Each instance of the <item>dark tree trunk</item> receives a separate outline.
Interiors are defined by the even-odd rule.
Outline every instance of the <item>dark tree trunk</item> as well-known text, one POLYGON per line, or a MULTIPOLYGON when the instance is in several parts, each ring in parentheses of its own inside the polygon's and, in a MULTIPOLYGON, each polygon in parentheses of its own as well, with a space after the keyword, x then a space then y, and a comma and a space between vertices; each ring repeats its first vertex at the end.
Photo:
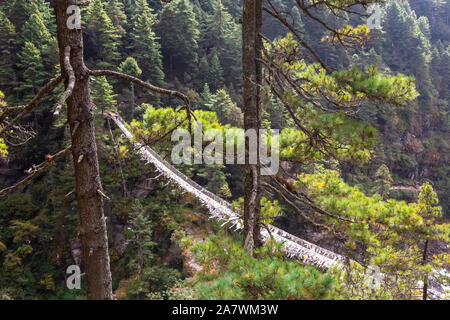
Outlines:
MULTIPOLYGON (((68 80, 64 65, 64 53, 67 46, 71 48, 70 62, 75 74, 76 80, 72 95, 67 99, 68 113, 68 120, 70 127, 72 143, 72 152, 75 170, 76 186, 75 190, 80 221, 80 231, 87 286, 87 299, 112 299, 112 285, 105 218, 103 209, 102 188, 99 173, 99 169, 90 92, 90 78, 83 59, 83 45, 82 30, 68 29, 67 24, 68 16, 66 12, 67 8, 73 2, 68 0, 54 0, 57 28, 57 34, 62 75, 68 80)), ((69 83, 66 79, 65 86, 69 83)))
POLYGON ((132 83, 130 84, 131 98, 131 105, 132 115, 134 115, 135 105, 136 104, 135 101, 135 90, 134 83, 132 83))
MULTIPOLYGON (((423 288, 423 300, 427 300, 428 296, 428 278, 429 277, 425 276, 423 282, 424 283, 423 288)), ((424 246, 423 257, 423 262, 424 266, 426 264, 428 247, 429 240, 427 239, 425 242, 424 246)))
MULTIPOLYGON (((260 35, 262 26, 262 0, 244 0, 242 25, 243 75, 244 124, 245 130, 255 130, 259 136, 259 131, 261 122, 260 105, 260 86, 262 79, 262 72, 261 63, 257 60, 261 58, 261 39, 260 35)), ((253 249, 262 245, 260 237, 260 215, 261 209, 260 205, 261 193, 260 174, 261 168, 259 162, 259 140, 257 148, 258 152, 257 158, 259 163, 255 164, 249 164, 249 157, 250 147, 248 139, 246 139, 245 149, 246 157, 244 184, 244 247, 247 252, 253 254, 253 249)))

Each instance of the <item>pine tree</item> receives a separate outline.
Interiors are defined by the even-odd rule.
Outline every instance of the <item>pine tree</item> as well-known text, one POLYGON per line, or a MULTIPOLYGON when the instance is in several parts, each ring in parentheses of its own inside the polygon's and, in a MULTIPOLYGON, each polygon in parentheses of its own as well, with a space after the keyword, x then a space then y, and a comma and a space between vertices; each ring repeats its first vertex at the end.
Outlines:
POLYGON ((243 116, 242 112, 238 106, 232 101, 228 93, 225 89, 219 89, 212 97, 212 102, 213 104, 212 111, 216 112, 217 116, 219 120, 222 124, 229 124, 235 127, 243 127, 243 116))
MULTIPOLYGON (((142 74, 142 70, 139 67, 136 60, 132 57, 128 57, 120 66, 119 70, 124 73, 130 75, 137 77, 138 77, 142 74)), ((133 110, 135 106, 135 93, 134 84, 132 81, 130 84, 130 99, 131 109, 133 110)))
POLYGON ((222 67, 218 56, 215 50, 209 55, 209 60, 208 65, 209 69, 205 71, 204 75, 205 79, 206 82, 210 85, 212 90, 215 91, 219 89, 219 88, 223 86, 223 75, 224 71, 222 67))
POLYGON ((0 11, 0 19, 3 23, 0 23, 0 57, 1 55, 0 64, 0 89, 4 91, 8 95, 12 93, 12 89, 15 87, 16 79, 15 71, 13 67, 14 65, 15 51, 17 47, 16 44, 16 39, 17 35, 14 26, 8 18, 4 16, 4 14, 0 11))
POLYGON ((136 0, 134 11, 131 17, 131 42, 128 48, 138 63, 142 70, 143 78, 156 85, 162 85, 164 80, 164 75, 162 65, 162 56, 160 50, 160 45, 157 41, 157 38, 153 30, 156 20, 153 10, 150 8, 145 0, 136 0))
MULTIPOLYGON (((439 202, 437 195, 434 191, 432 186, 428 183, 421 186, 421 189, 418 200, 419 209, 419 213, 423 220, 423 225, 417 228, 425 234, 424 245, 422 253, 422 262, 425 266, 429 261, 428 253, 430 240, 436 237, 436 231, 434 227, 437 223, 437 219, 442 218, 442 208, 438 206, 439 202)), ((424 301, 428 299, 428 282, 429 278, 433 273, 432 268, 426 268, 424 271, 422 296, 424 301)), ((448 233, 447 235, 447 241, 448 239, 448 233)))
POLYGON ((113 91, 113 88, 108 82, 105 76, 101 77, 97 77, 92 83, 92 96, 95 106, 101 110, 101 114, 103 115, 105 111, 112 110, 117 101, 115 100, 116 96, 113 91))
POLYGON ((13 23, 18 33, 31 14, 38 11, 35 1, 23 0, 15 0, 11 5, 10 9, 8 13, 8 17, 13 23))
POLYGON ((49 75, 44 66, 43 60, 40 52, 33 43, 26 41, 21 51, 18 56, 19 60, 17 64, 19 68, 22 72, 22 77, 21 84, 15 89, 23 98, 28 100, 33 97, 42 86, 49 77, 49 75))
POLYGON ((402 2, 397 0, 393 0, 386 5, 383 24, 386 31, 386 35, 383 47, 383 59, 393 71, 407 72, 415 76, 418 84, 419 89, 430 86, 429 63, 431 59, 430 42, 421 30, 421 25, 425 32, 430 28, 426 26, 427 22, 423 18, 421 23, 417 18, 415 12, 411 10, 408 2, 402 2))
POLYGON ((56 26, 53 13, 53 8, 50 7, 50 2, 45 0, 34 0, 36 3, 36 5, 43 21, 47 29, 52 35, 56 34, 56 26))
POLYGON ((115 66, 120 59, 120 54, 118 48, 120 36, 114 26, 111 20, 104 9, 104 6, 101 0, 94 0, 89 6, 86 13, 86 30, 87 36, 85 41, 89 51, 91 50, 94 61, 97 62, 100 67, 105 68, 115 66))
MULTIPOLYGON (((26 21, 21 30, 21 42, 22 44, 26 41, 33 43, 35 47, 39 49, 43 60, 44 66, 47 70, 53 70, 55 65, 58 63, 58 57, 57 53, 58 51, 56 38, 51 34, 46 25, 51 25, 50 23, 46 23, 44 19, 43 13, 37 11, 32 13, 28 20, 26 21)), ((53 74, 53 72, 48 72, 49 74, 53 74)), ((39 5, 44 6, 45 3, 39 5)), ((44 9, 43 8, 45 14, 45 7, 44 9)))
MULTIPOLYGON (((202 36, 199 41, 201 49, 208 55, 212 54, 212 51, 215 50, 221 65, 223 67, 225 76, 227 82, 237 83, 241 83, 241 33, 240 28, 231 15, 227 11, 220 0, 212 0, 213 12, 206 19, 205 23, 202 28, 202 36)), ((213 87, 213 83, 209 84, 213 87)))
POLYGON ((442 77, 443 91, 442 97, 448 101, 450 100, 450 44, 442 54, 441 59, 441 67, 442 77))
POLYGON ((22 28, 21 33, 21 37, 24 42, 27 41, 33 43, 36 47, 40 48, 47 44, 50 40, 51 35, 49 31, 48 31, 40 14, 34 12, 25 23, 22 28))
POLYGON ((203 89, 201 93, 202 103, 201 102, 202 109, 211 111, 214 107, 213 102, 214 104, 213 99, 208 83, 205 83, 203 89))
POLYGON ((223 165, 210 165, 206 164, 200 168, 196 174, 196 175, 204 180, 206 184, 206 189, 213 193, 218 194, 225 192, 228 187, 227 181, 226 180, 226 176, 222 170, 226 167, 223 165))
POLYGON ((382 164, 377 170, 374 177, 375 179, 375 185, 374 192, 379 194, 383 199, 387 199, 389 195, 390 190, 393 180, 388 167, 384 164, 382 164))
POLYGON ((145 211, 143 207, 138 199, 136 199, 132 207, 129 217, 128 222, 130 227, 133 234, 131 241, 137 252, 137 263, 138 275, 142 272, 146 265, 151 260, 153 256, 152 249, 155 244, 152 240, 152 224, 149 218, 145 216, 145 211))
POLYGON ((124 11, 124 4, 119 0, 108 0, 105 6, 105 10, 117 32, 123 38, 126 34, 125 26, 127 25, 127 16, 124 11))
POLYGON ((176 74, 178 76, 185 72, 192 75, 196 74, 196 68, 198 61, 198 45, 197 41, 200 33, 195 15, 193 11, 193 6, 186 0, 175 0, 168 4, 164 5, 159 18, 159 22, 157 26, 157 32, 161 40, 162 50, 166 65, 168 65, 172 80, 176 74))

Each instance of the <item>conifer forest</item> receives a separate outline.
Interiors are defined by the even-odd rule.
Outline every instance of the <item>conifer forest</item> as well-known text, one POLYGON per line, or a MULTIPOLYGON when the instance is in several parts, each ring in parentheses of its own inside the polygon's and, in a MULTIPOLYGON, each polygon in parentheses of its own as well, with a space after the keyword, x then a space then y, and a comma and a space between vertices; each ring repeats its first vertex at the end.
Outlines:
MULTIPOLYGON (((6 0, 0 2, 0 300, 450 300, 450 0, 6 0)), ((171 313, 195 315, 197 309, 183 310, 181 305, 171 313)))

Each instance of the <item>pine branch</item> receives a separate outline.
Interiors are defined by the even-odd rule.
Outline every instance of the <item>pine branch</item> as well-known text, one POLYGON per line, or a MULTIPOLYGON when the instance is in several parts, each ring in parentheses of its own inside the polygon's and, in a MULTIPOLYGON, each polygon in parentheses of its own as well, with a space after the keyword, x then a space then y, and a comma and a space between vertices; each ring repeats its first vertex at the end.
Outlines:
POLYGON ((66 46, 64 54, 65 55, 64 62, 64 66, 69 79, 68 85, 65 91, 61 97, 56 108, 54 112, 54 116, 55 116, 59 115, 63 106, 66 101, 71 95, 73 91, 75 84, 76 79, 75 76, 73 69, 70 63, 70 56, 71 48, 70 46, 66 46))
POLYGON ((4 197, 12 192, 22 188, 26 186, 32 180, 47 170, 50 166, 54 164, 54 162, 64 157, 71 151, 72 147, 71 146, 61 151, 52 156, 48 156, 46 160, 40 164, 36 166, 35 165, 27 171, 30 175, 16 184, 10 187, 0 190, 0 198, 4 197))
POLYGON ((290 191, 272 176, 269 177, 277 184, 277 186, 283 191, 294 199, 299 201, 314 211, 320 214, 324 215, 340 220, 352 223, 357 223, 354 220, 344 217, 333 214, 317 206, 313 203, 308 200, 303 199, 300 197, 294 194, 290 191))
MULTIPOLYGON (((8 124, 4 126, 0 132, 0 138, 7 132, 19 121, 27 114, 31 112, 35 108, 45 95, 55 88, 58 84, 62 82, 64 76, 60 75, 53 79, 43 87, 35 97, 34 97, 32 101, 25 105, 17 107, 12 107, 16 110, 22 109, 22 111, 8 124)), ((8 114, 3 113, 0 117, 0 124, 2 124, 6 118, 8 114)))
POLYGON ((293 202, 286 197, 280 190, 269 184, 264 182, 260 183, 266 190, 270 190, 275 193, 279 196, 292 208, 304 219, 312 224, 317 227, 322 227, 330 230, 329 226, 318 223, 308 216, 293 202))
POLYGON ((272 1, 268 1, 269 5, 271 6, 272 10, 266 7, 263 7, 263 10, 276 19, 277 19, 292 32, 297 39, 304 48, 307 49, 316 60, 326 71, 331 72, 332 72, 332 69, 326 64, 323 61, 315 50, 307 43, 296 29, 278 12, 276 8, 271 2, 272 1))

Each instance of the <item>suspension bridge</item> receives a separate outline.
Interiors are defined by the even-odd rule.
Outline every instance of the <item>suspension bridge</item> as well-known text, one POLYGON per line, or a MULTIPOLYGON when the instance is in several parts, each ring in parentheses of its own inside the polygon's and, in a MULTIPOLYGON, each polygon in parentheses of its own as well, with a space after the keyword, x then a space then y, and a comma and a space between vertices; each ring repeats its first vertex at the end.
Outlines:
MULTIPOLYGON (((158 172, 178 186, 183 192, 190 193, 200 201, 202 205, 208 209, 210 215, 210 219, 215 219, 220 222, 222 227, 228 226, 237 230, 243 230, 243 223, 241 215, 234 211, 231 204, 213 193, 207 190, 178 170, 164 159, 150 147, 136 140, 134 135, 130 132, 124 120, 116 113, 108 113, 107 115, 118 127, 133 146, 136 152, 140 155, 141 159, 154 166, 158 172)), ((300 260, 306 264, 313 265, 322 269, 328 269, 332 267, 344 268, 346 262, 351 261, 343 256, 304 240, 272 225, 268 225, 267 228, 261 228, 261 236, 264 242, 272 238, 283 245, 283 248, 288 258, 300 260)), ((442 297, 440 292, 430 288, 430 293, 436 297, 442 297)))

